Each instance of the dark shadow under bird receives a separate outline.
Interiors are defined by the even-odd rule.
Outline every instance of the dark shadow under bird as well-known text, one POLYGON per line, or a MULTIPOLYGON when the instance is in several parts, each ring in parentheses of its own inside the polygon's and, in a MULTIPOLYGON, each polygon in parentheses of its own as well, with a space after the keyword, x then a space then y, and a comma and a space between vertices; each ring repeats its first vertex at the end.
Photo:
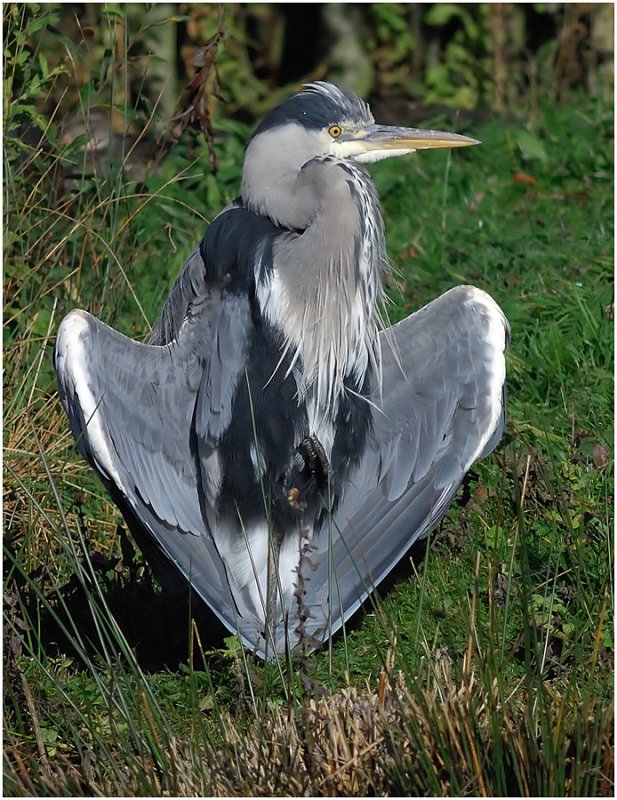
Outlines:
POLYGON ((181 271, 146 344, 133 341, 82 310, 72 311, 60 325, 54 356, 61 397, 80 450, 111 493, 148 558, 176 569, 232 632, 263 657, 320 644, 337 631, 416 540, 425 536, 443 517, 470 465, 497 446, 504 424, 505 351, 510 331, 500 308, 485 292, 470 286, 457 286, 395 326, 383 325, 383 279, 388 270, 380 203, 363 164, 423 149, 476 145, 476 141, 456 134, 376 125, 368 106, 352 93, 319 81, 306 86, 267 115, 246 145, 240 197, 217 216, 181 271))

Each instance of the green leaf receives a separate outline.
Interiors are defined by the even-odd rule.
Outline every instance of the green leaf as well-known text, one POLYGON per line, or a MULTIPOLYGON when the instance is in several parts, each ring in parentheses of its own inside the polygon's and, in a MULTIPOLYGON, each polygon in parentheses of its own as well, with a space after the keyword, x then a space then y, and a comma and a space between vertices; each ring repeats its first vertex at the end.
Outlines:
POLYGON ((212 694, 208 693, 201 699, 199 703, 199 707, 200 711, 211 711, 214 707, 214 699, 212 694))
POLYGON ((42 741, 47 745, 53 744, 57 741, 58 737, 58 731, 52 728, 45 728, 40 728, 40 733, 42 741))
POLYGON ((459 5, 446 3, 436 3, 431 5, 424 18, 424 22, 429 25, 438 26, 442 26, 446 24, 455 17, 463 17, 463 12, 459 5))
POLYGON ((49 310, 45 308, 40 308, 36 314, 35 318, 32 325, 32 330, 34 335, 42 337, 46 336, 48 333, 51 320, 51 314, 49 310))
POLYGON ((524 158, 531 160, 538 160, 545 164, 548 159, 543 143, 537 136, 525 129, 520 129, 515 134, 515 139, 521 151, 524 158))

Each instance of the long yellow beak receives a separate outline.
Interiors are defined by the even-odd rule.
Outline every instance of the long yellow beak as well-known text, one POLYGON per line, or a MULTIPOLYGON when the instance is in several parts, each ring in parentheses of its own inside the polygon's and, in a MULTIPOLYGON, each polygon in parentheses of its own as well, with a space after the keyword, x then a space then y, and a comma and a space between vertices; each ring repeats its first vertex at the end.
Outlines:
POLYGON ((464 147, 479 144, 478 140, 462 135, 439 131, 391 126, 372 125, 365 130, 358 137, 367 151, 376 150, 387 150, 410 151, 425 149, 464 147))

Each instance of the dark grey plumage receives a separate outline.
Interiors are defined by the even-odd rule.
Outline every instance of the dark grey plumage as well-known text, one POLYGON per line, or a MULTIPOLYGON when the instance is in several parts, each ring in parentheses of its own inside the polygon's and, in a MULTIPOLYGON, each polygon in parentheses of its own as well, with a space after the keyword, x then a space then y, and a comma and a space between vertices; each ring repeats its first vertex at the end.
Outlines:
POLYGON ((247 145, 240 198, 217 217, 179 275, 147 344, 131 341, 81 310, 70 313, 59 328, 55 357, 60 393, 81 452, 102 478, 139 540, 178 570, 220 618, 263 657, 295 646, 302 629, 320 643, 337 630, 418 537, 425 536, 444 514, 469 466, 496 446, 503 427, 507 323, 493 299, 474 287, 457 287, 396 326, 380 331, 381 277, 387 265, 379 203, 369 177, 358 164, 423 147, 472 145, 473 140, 450 134, 375 126, 365 103, 329 84, 311 84, 267 116, 247 145))

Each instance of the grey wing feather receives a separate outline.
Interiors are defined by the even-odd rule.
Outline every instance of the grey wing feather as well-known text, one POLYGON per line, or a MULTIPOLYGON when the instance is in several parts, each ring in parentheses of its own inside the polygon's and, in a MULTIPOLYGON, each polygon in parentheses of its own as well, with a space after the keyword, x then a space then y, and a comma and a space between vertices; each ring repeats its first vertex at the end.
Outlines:
POLYGON ((190 255, 177 278, 147 340, 147 344, 158 345, 166 344, 175 339, 179 332, 194 299, 204 296, 204 264, 198 246, 190 255))
POLYGON ((249 298, 245 295, 232 295, 224 299, 211 346, 213 352, 204 365, 202 384, 196 411, 196 432, 200 442, 214 443, 218 441, 230 424, 232 412, 232 405, 237 382, 244 370, 249 328, 247 322, 250 318, 249 298))
MULTIPOLYGON (((244 368, 247 326, 251 324, 248 308, 238 308, 249 300, 238 295, 223 298, 220 293, 204 286, 204 263, 196 250, 179 277, 151 338, 156 344, 142 344, 129 339, 83 311, 73 311, 62 321, 56 342, 55 361, 61 397, 82 454, 92 464, 119 503, 142 525, 171 562, 198 588, 200 594, 230 629, 238 628, 238 612, 224 576, 226 571, 209 531, 203 508, 203 491, 200 461, 203 451, 213 447, 229 422, 234 388, 244 368)), ((240 624, 248 644, 258 621, 249 617, 240 624)))
MULTIPOLYGON (((195 299, 204 296, 204 263, 200 250, 202 246, 197 246, 190 255, 177 278, 146 342, 153 345, 163 345, 175 339, 195 299)), ((217 215, 216 219, 222 217, 230 210, 241 207, 241 200, 237 199, 228 205, 217 215)))
POLYGON ((305 629, 319 641, 334 633, 390 571, 417 539, 424 537, 442 519, 471 463, 495 447, 503 431, 505 363, 503 354, 509 338, 508 324, 499 308, 488 295, 472 287, 457 287, 382 334, 383 394, 375 397, 374 427, 370 445, 346 489, 341 506, 313 543, 318 549, 309 557, 316 569, 306 576, 306 603, 312 614, 305 629))

